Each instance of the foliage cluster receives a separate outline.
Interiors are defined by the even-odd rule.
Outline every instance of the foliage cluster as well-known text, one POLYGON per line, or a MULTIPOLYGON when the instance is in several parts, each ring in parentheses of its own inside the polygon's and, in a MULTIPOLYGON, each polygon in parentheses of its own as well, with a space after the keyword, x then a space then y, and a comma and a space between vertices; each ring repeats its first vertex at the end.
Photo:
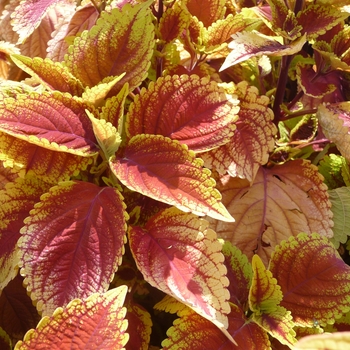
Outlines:
POLYGON ((346 0, 112 0, 108 1, 40 0, 0 0, 0 349, 78 348, 105 349, 292 349, 349 347, 350 313, 349 220, 350 198, 350 27, 347 23, 350 11, 346 0))

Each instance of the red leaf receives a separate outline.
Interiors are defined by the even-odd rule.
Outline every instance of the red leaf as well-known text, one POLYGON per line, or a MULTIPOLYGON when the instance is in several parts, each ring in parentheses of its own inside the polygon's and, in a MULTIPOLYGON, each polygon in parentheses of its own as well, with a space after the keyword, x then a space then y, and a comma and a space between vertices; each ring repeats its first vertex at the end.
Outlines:
POLYGON ((12 14, 13 23, 13 28, 20 35, 19 41, 22 42, 38 27, 48 10, 57 4, 64 2, 69 3, 69 0, 23 0, 20 4, 15 10, 12 14))
POLYGON ((54 350, 71 349, 93 349, 116 350, 123 350, 128 338, 128 334, 126 333, 127 323, 124 319, 126 311, 126 307, 122 307, 127 291, 127 286, 123 286, 110 290, 103 294, 93 294, 85 300, 74 299, 64 309, 58 308, 51 317, 44 317, 35 329, 30 330, 25 336, 24 340, 16 344, 16 350, 50 349, 54 350))
POLYGON ((0 192, 0 280, 0 291, 18 274, 18 253, 17 242, 20 237, 20 230, 23 225, 23 220, 28 216, 29 212, 33 207, 35 203, 39 200, 41 194, 46 191, 50 186, 31 174, 31 176, 21 177, 17 178, 15 182, 7 184, 6 188, 0 192))
POLYGON ((309 327, 313 325, 315 321, 323 324, 328 323, 332 323, 344 313, 350 311, 350 299, 348 291, 350 288, 350 267, 345 264, 332 244, 327 239, 316 234, 309 235, 302 233, 296 237, 292 237, 276 248, 270 263, 270 270, 278 281, 283 293, 283 298, 281 305, 291 311, 295 323, 300 325, 309 327))
POLYGON ((246 179, 252 183, 261 165, 267 164, 269 153, 274 149, 274 139, 277 129, 273 122, 273 111, 268 107, 270 100, 265 96, 259 95, 258 91, 254 86, 250 86, 245 82, 237 84, 235 91, 240 102, 240 109, 238 113, 239 118, 236 124, 237 128, 233 136, 229 142, 222 146, 207 153, 201 155, 205 163, 208 168, 215 168, 219 173, 224 174, 227 172, 233 177, 238 177, 246 179))
POLYGON ((0 298, 0 327, 4 329, 11 338, 14 343, 22 339, 28 330, 35 327, 39 321, 40 317, 30 298, 27 294, 26 290, 23 286, 23 279, 18 274, 17 277, 8 284, 4 290, 3 288, 0 298))
POLYGON ((44 315, 51 314, 56 307, 65 305, 74 298, 86 297, 93 293, 107 290, 114 273, 121 262, 124 246, 126 224, 125 219, 126 213, 121 197, 117 190, 107 187, 102 188, 90 183, 68 181, 60 183, 43 196, 40 203, 36 204, 30 215, 25 221, 25 225, 21 231, 23 236, 20 241, 22 274, 33 299, 37 301, 38 311, 43 310, 44 315))
POLYGON ((17 95, 16 99, 12 98, 6 98, 0 102, 0 108, 2 112, 0 116, 0 131, 45 148, 57 151, 61 151, 84 156, 89 156, 94 155, 98 151, 97 142, 95 138, 90 120, 86 114, 85 109, 90 107, 70 97, 66 97, 57 93, 46 93, 40 94, 34 92, 28 95, 17 95))
POLYGON ((179 76, 176 75, 158 79, 155 83, 151 83, 147 90, 142 90, 141 94, 136 96, 127 116, 127 134, 130 138, 139 134, 149 134, 162 135, 181 142, 196 152, 202 152, 219 146, 228 142, 235 128, 233 122, 237 119, 238 101, 233 99, 229 101, 223 89, 214 81, 194 75, 189 76, 185 75, 179 76))
POLYGON ((227 212, 227 211, 220 201, 221 197, 218 191, 214 188, 215 182, 210 176, 210 171, 202 167, 203 163, 200 159, 196 159, 193 152, 187 150, 187 146, 179 144, 177 141, 158 135, 146 135, 142 134, 132 138, 126 148, 124 154, 118 155, 110 161, 110 167, 119 180, 130 189, 138 192, 157 200, 168 204, 173 205, 186 212, 190 211, 198 215, 208 215, 224 221, 232 221, 233 219, 227 212))
POLYGON ((157 214, 148 221, 145 228, 137 227, 131 227, 129 233, 130 247, 138 267, 147 282, 184 303, 221 328, 227 328, 227 314, 229 310, 228 300, 229 296, 227 289, 228 281, 225 276, 226 270, 223 264, 224 257, 221 253, 221 246, 217 240, 215 232, 207 229, 208 223, 192 214, 183 213, 175 208, 169 208, 157 214))

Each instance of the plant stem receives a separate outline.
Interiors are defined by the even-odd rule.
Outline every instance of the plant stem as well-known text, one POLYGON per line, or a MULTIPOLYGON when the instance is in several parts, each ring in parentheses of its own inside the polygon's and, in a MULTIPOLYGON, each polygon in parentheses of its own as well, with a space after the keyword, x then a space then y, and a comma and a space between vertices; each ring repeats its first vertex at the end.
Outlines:
POLYGON ((277 84, 277 88, 274 102, 273 109, 274 114, 275 118, 275 123, 277 124, 282 118, 283 117, 281 112, 280 105, 282 104, 285 92, 287 82, 288 78, 288 69, 293 57, 294 56, 283 56, 282 59, 280 74, 278 80, 277 84))

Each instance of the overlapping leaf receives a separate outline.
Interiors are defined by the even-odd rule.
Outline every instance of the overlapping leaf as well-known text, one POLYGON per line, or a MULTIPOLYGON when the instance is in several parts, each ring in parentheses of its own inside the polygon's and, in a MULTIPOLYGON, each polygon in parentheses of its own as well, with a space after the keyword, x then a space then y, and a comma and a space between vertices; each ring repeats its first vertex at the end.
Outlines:
POLYGON ((229 311, 229 293, 227 289, 228 281, 225 275, 226 269, 223 263, 224 258, 221 252, 221 244, 217 241, 215 232, 208 228, 208 222, 191 214, 181 212, 174 207, 160 212, 150 219, 144 228, 135 226, 130 228, 129 233, 130 247, 138 267, 147 282, 184 303, 221 328, 227 328, 227 315, 229 311))
POLYGON ((41 21, 48 11, 52 7, 59 3, 66 3, 68 4, 72 2, 68 0, 23 0, 20 4, 15 10, 12 14, 12 22, 13 28, 19 35, 19 41, 22 42, 40 25, 41 21))
POLYGON ((127 292, 127 286, 122 286, 101 294, 95 293, 84 300, 76 299, 72 300, 65 309, 57 308, 51 317, 46 316, 41 320, 36 329, 33 329, 27 333, 23 341, 18 342, 15 347, 16 350, 24 350, 44 348, 49 348, 55 350, 67 348, 82 348, 116 350, 122 350, 127 342, 129 337, 126 331, 128 325, 125 319, 126 308, 122 306, 127 292))
POLYGON ((17 172, 13 171, 12 170, 12 169, 8 167, 6 168, 2 162, 0 162, 0 190, 2 190, 5 188, 6 184, 10 182, 14 182, 19 175, 17 172))
POLYGON ((85 170, 89 164, 93 161, 92 157, 81 157, 73 154, 61 152, 56 152, 19 139, 8 134, 0 133, 0 146, 3 153, 0 153, 0 160, 4 162, 5 165, 23 176, 31 170, 36 176, 44 181, 53 185, 57 184, 57 182, 67 180, 72 176, 78 175, 80 170, 85 170))
POLYGON ((121 182, 130 189, 157 200, 175 206, 184 211, 200 215, 208 215, 219 220, 228 221, 234 221, 221 202, 221 194, 214 188, 215 182, 210 176, 210 170, 203 168, 203 161, 195 157, 194 153, 188 150, 186 146, 174 140, 158 135, 148 135, 142 134, 132 137, 123 154, 117 154, 115 159, 110 159, 110 166, 112 171, 121 182))
POLYGON ((346 243, 350 229, 350 222, 348 214, 350 210, 350 187, 341 187, 329 191, 330 200, 332 204, 331 210, 334 216, 333 217, 334 225, 333 229, 334 235, 332 241, 335 247, 338 248, 340 243, 346 243))
POLYGON ((68 49, 73 38, 81 33, 85 30, 89 30, 95 24, 99 14, 98 10, 94 7, 92 3, 86 3, 85 5, 75 9, 71 14, 66 11, 64 21, 65 19, 65 23, 61 24, 58 28, 56 26, 53 38, 48 42, 47 57, 55 61, 62 62, 66 53, 68 52, 68 49))
POLYGON ((18 275, 1 292, 0 301, 0 327, 4 329, 11 338, 14 344, 19 340, 22 340, 26 332, 30 329, 35 327, 41 318, 37 312, 36 308, 33 305, 31 300, 22 284, 24 280, 18 275))
POLYGON ((32 76, 36 78, 48 89, 53 90, 57 90, 61 92, 67 92, 75 96, 81 96, 83 89, 81 82, 77 79, 69 72, 67 68, 60 63, 54 62, 47 58, 44 60, 38 57, 32 58, 24 56, 18 55, 12 55, 11 57, 18 67, 25 71, 32 76))
POLYGON ((182 1, 192 16, 196 16, 198 20, 202 22, 205 27, 209 27, 212 23, 220 19, 224 16, 226 8, 225 7, 225 0, 205 0, 201 1, 195 0, 186 0, 182 1))
POLYGON ((19 243, 21 254, 20 263, 22 267, 21 273, 25 278, 25 282, 33 300, 37 300, 37 309, 45 315, 51 314, 55 308, 65 305, 74 298, 84 298, 95 292, 103 292, 107 290, 114 273, 121 262, 124 246, 126 223, 125 206, 118 191, 112 188, 106 187, 102 188, 90 183, 66 181, 50 189, 48 193, 42 196, 41 200, 30 213, 21 232, 22 236, 19 243))
POLYGON ((250 86, 245 82, 237 84, 236 92, 240 102, 239 119, 236 123, 237 128, 234 135, 228 143, 208 153, 201 155, 205 162, 205 165, 209 168, 215 168, 219 173, 223 174, 227 171, 231 176, 236 177, 246 178, 249 182, 253 182, 259 167, 267 162, 269 154, 273 149, 274 145, 274 136, 277 130, 272 121, 273 117, 272 111, 268 108, 269 100, 266 96, 259 96, 258 91, 255 87, 250 86))
POLYGON ((346 349, 350 347, 350 332, 339 332, 331 334, 330 333, 318 335, 311 335, 306 337, 299 340, 297 344, 295 344, 295 350, 321 349, 346 349))
POLYGON ((17 138, 50 150, 65 152, 81 156, 90 156, 95 155, 98 149, 96 145, 96 140, 93 132, 91 123, 85 111, 88 106, 72 98, 71 96, 52 93, 46 93, 40 94, 34 92, 28 95, 17 95, 16 99, 12 98, 6 98, 0 102, 0 131, 8 134, 17 138))
POLYGON ((250 308, 253 312, 253 320, 283 344, 292 345, 297 340, 294 338, 295 334, 293 330, 294 324, 292 321, 292 317, 289 311, 279 305, 283 297, 280 286, 277 284, 277 280, 273 277, 271 272, 267 270, 258 255, 254 255, 252 260, 253 276, 252 283, 249 294, 249 302, 250 308))
POLYGON ((0 278, 0 291, 18 274, 18 256, 17 242, 20 237, 20 230, 23 225, 23 221, 40 197, 50 187, 32 174, 23 178, 19 177, 13 182, 8 183, 5 189, 0 191, 0 278))
POLYGON ((227 269, 227 273, 226 275, 230 283, 228 287, 230 294, 230 302, 241 308, 242 311, 245 311, 246 306, 248 299, 251 281, 253 272, 250 264, 248 260, 246 255, 242 254, 240 250, 228 241, 224 243, 222 250, 225 258, 225 264, 227 269))
POLYGON ((331 217, 330 204, 326 187, 323 183, 322 178, 315 167, 305 160, 294 160, 287 163, 269 168, 260 168, 252 186, 245 180, 225 176, 220 179, 217 187, 223 195, 223 202, 236 221, 235 223, 212 222, 212 227, 217 233, 219 237, 229 241, 250 258, 256 252, 266 264, 275 246, 284 239, 296 235, 300 232, 318 232, 321 236, 333 237, 331 228, 333 224, 331 217))
POLYGON ((13 348, 11 340, 7 333, 0 327, 0 347, 5 350, 12 350, 13 348))
POLYGON ((117 9, 113 9, 110 13, 102 12, 95 26, 88 31, 84 31, 81 35, 74 40, 74 44, 69 48, 68 53, 65 57, 65 62, 72 73, 85 85, 90 87, 96 85, 105 78, 111 76, 117 76, 126 73, 123 79, 119 82, 115 88, 116 91, 120 90, 124 83, 128 82, 131 90, 139 85, 147 75, 147 71, 149 67, 154 45, 154 30, 152 20, 152 14, 148 8, 150 1, 145 3, 141 3, 134 6, 127 4, 121 10, 117 9))
POLYGON ((129 303, 127 306, 127 310, 126 319, 128 322, 128 333, 130 337, 128 342, 125 347, 126 350, 132 350, 136 349, 141 350, 149 350, 150 337, 152 329, 152 322, 150 314, 141 306, 133 302, 129 303))
POLYGON ((305 35, 299 38, 290 44, 285 45, 274 39, 274 37, 269 37, 254 31, 250 32, 245 31, 238 33, 233 35, 233 41, 229 43, 228 47, 232 50, 226 58, 224 63, 220 69, 221 71, 234 65, 244 61, 252 57, 264 55, 281 56, 294 54, 300 51, 306 41, 305 35))
POLYGON ((327 239, 316 234, 309 235, 305 233, 301 233, 296 237, 290 237, 288 241, 282 242, 276 249, 270 263, 270 270, 277 280, 283 293, 283 298, 281 305, 291 311, 295 323, 304 326, 312 326, 316 320, 320 324, 332 323, 344 313, 350 311, 350 299, 349 295, 350 287, 350 267, 345 264, 334 247, 327 239))
POLYGON ((331 141, 335 143, 338 149, 343 156, 348 160, 350 160, 350 134, 349 130, 350 112, 350 102, 343 102, 343 103, 323 105, 319 105, 317 115, 319 122, 326 137, 331 141))
POLYGON ((217 83, 206 78, 201 79, 195 75, 189 76, 185 75, 179 76, 175 75, 157 79, 156 83, 151 83, 147 90, 143 90, 135 99, 127 116, 127 134, 129 138, 139 134, 158 134, 177 140, 186 145, 192 150, 199 152, 205 151, 219 146, 228 142, 235 128, 233 122, 237 119, 238 101, 233 99, 228 100, 223 89, 219 87, 217 83))

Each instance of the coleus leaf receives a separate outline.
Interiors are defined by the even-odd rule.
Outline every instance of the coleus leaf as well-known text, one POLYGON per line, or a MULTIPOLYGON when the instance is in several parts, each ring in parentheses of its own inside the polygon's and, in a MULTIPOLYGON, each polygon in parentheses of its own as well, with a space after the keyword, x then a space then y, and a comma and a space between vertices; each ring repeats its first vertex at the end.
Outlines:
POLYGON ((345 264, 334 247, 326 238, 315 233, 311 234, 301 233, 295 237, 290 237, 288 241, 284 241, 277 247, 271 259, 269 268, 277 280, 283 293, 283 299, 280 305, 291 311, 295 324, 308 327, 312 326, 315 319, 320 324, 324 325, 328 323, 332 323, 343 314, 350 310, 350 298, 348 292, 350 285, 350 267, 345 264))
POLYGON ((270 37, 254 31, 250 32, 245 31, 238 33, 233 35, 233 41, 229 43, 228 47, 233 50, 226 58, 224 63, 220 69, 221 71, 234 65, 244 61, 252 57, 264 55, 281 56, 295 54, 301 50, 306 41, 305 35, 301 37, 289 44, 284 45, 277 41, 274 37, 270 37))
POLYGON ((12 14, 12 22, 13 28, 19 35, 19 42, 22 42, 31 35, 34 30, 40 25, 41 21, 48 11, 52 7, 59 3, 70 3, 70 0, 25 0, 20 3, 12 14))
POLYGON ((108 160, 115 154, 119 147, 121 142, 121 137, 114 126, 110 123, 103 119, 99 119, 95 118, 93 114, 88 111, 86 111, 92 123, 93 129, 97 140, 106 160, 108 160))
POLYGON ((11 340, 7 333, 0 327, 0 345, 1 349, 8 350, 12 350, 13 348, 11 340))
POLYGON ((277 280, 273 277, 271 271, 267 270, 258 255, 254 255, 252 259, 253 278, 252 279, 249 295, 249 302, 250 308, 253 312, 253 320, 272 335, 273 337, 278 339, 282 344, 291 345, 296 342, 295 333, 293 330, 294 324, 292 321, 292 317, 289 311, 279 305, 283 297, 280 286, 277 284, 277 280))
POLYGON ((123 153, 117 153, 116 157, 110 159, 110 168, 119 180, 130 189, 162 202, 172 205, 186 212, 192 212, 197 215, 207 215, 225 221, 232 221, 233 219, 222 204, 220 193, 214 188, 215 182, 210 176, 210 170, 203 168, 203 161, 195 157, 194 153, 188 150, 186 146, 181 144, 177 141, 158 135, 148 135, 142 134, 133 137, 128 144, 123 153))
POLYGON ((126 308, 122 306, 127 292, 127 286, 122 286, 117 288, 109 290, 103 294, 94 293, 84 300, 76 299, 72 300, 65 308, 57 308, 51 317, 45 316, 39 323, 36 329, 30 330, 26 335, 23 341, 18 342, 15 347, 16 350, 22 350, 44 348, 49 348, 55 350, 66 348, 88 348, 112 350, 122 350, 127 342, 129 337, 126 331, 127 325, 127 321, 125 320, 126 308))
POLYGON ((31 298, 27 294, 26 290, 23 286, 23 279, 18 274, 2 291, 0 297, 0 325, 12 339, 15 344, 18 340, 22 340, 26 332, 30 329, 35 327, 41 318, 37 312, 36 308, 33 306, 31 298))
POLYGON ((19 175, 18 172, 14 171, 12 171, 12 169, 8 167, 5 167, 3 163, 1 161, 0 164, 0 191, 4 189, 7 183, 12 182, 14 182, 19 175))
POLYGON ((151 218, 143 228, 136 226, 131 226, 129 230, 130 247, 138 267, 148 283, 187 305, 222 329, 227 328, 227 315, 229 311, 229 294, 227 289, 228 281, 225 275, 226 269, 223 263, 224 258, 221 252, 221 244, 217 241, 215 232, 208 228, 208 222, 192 214, 184 213, 175 208, 170 208, 162 211, 151 218))
POLYGON ((73 76, 63 64, 58 62, 54 62, 47 58, 44 60, 39 57, 32 58, 20 55, 11 55, 11 59, 15 62, 17 66, 27 73, 39 80, 48 90, 57 90, 61 92, 67 92, 75 96, 81 96, 83 89, 81 82, 73 76))
POLYGON ((324 5, 315 4, 311 3, 306 5, 305 9, 299 12, 296 16, 298 23, 302 26, 301 33, 306 35, 308 40, 314 39, 323 34, 330 29, 335 26, 341 21, 347 18, 349 14, 345 12, 340 11, 337 7, 330 4, 324 5))
POLYGON ((126 118, 127 126, 126 131, 129 138, 141 134, 159 134, 179 141, 195 152, 202 152, 227 143, 232 135, 235 128, 234 122, 237 118, 238 106, 238 101, 225 95, 225 91, 215 81, 211 81, 207 78, 200 78, 195 75, 184 75, 180 76, 174 75, 159 78, 155 83, 150 83, 147 90, 143 89, 140 95, 136 96, 130 108, 126 118))
POLYGON ((99 16, 99 13, 96 7, 91 3, 87 3, 83 6, 77 7, 71 12, 66 11, 65 18, 64 17, 65 23, 55 28, 54 36, 48 43, 47 53, 47 57, 55 61, 60 62, 64 61, 64 57, 67 52, 70 45, 70 41, 73 41, 73 38, 81 33, 85 30, 89 30, 96 22, 99 16))
POLYGON ((350 134, 349 130, 350 112, 350 102, 342 102, 342 103, 323 105, 318 106, 317 116, 323 132, 326 137, 331 141, 334 142, 341 154, 348 160, 350 160, 350 134))
POLYGON ((25 277, 25 282, 33 300, 37 301, 37 309, 45 315, 51 314, 55 308, 65 305, 74 298, 84 298, 95 292, 103 292, 107 290, 115 272, 120 264, 124 250, 126 223, 126 217, 125 206, 119 193, 116 189, 106 187, 102 188, 90 183, 68 181, 51 188, 49 192, 42 196, 40 202, 36 204, 29 217, 25 218, 25 224, 21 231, 22 235, 19 243, 20 255, 21 274, 25 277))
POLYGON ((176 2, 173 7, 168 7, 163 14, 159 22, 158 30, 159 30, 160 37, 164 42, 169 43, 176 39, 180 37, 182 33, 186 28, 189 25, 190 17, 187 11, 183 7, 178 5, 176 2))
POLYGON ((128 342, 125 347, 126 350, 136 350, 134 349, 143 350, 149 350, 150 337, 152 329, 152 322, 150 314, 141 306, 133 302, 126 302, 127 310, 126 319, 129 325, 128 329, 128 333, 130 338, 128 342))
POLYGON ((41 94, 33 92, 28 95, 17 95, 16 99, 12 98, 6 98, 0 102, 0 131, 20 139, 47 149, 75 154, 81 156, 94 156, 98 150, 90 121, 84 110, 91 107, 73 98, 69 95, 63 95, 56 93, 45 93, 41 94))
POLYGON ((330 333, 315 335, 311 335, 303 338, 298 341, 295 345, 294 349, 297 350, 320 349, 347 349, 350 345, 350 332, 338 332, 336 333, 330 333))
POLYGON ((223 223, 207 218, 212 223, 211 227, 216 231, 219 237, 229 241, 250 258, 254 252, 260 256, 266 264, 274 248, 280 242, 303 231, 308 233, 317 232, 321 235, 332 238, 333 234, 331 229, 333 225, 327 189, 320 174, 317 172, 317 168, 305 160, 298 159, 270 168, 260 168, 253 184, 249 184, 246 180, 224 176, 217 182, 217 187, 223 196, 223 202, 237 221, 233 223, 223 223))
POLYGON ((230 282, 228 289, 230 293, 230 302, 241 308, 242 311, 245 311, 246 306, 248 299, 249 293, 253 272, 250 262, 248 260, 247 256, 243 254, 237 247, 233 246, 230 242, 226 241, 222 248, 222 252, 225 258, 225 265, 227 269, 227 273, 226 275, 230 282))
POLYGON ((171 300, 167 295, 164 299, 155 305, 155 309, 175 313, 180 317, 173 322, 173 326, 167 332, 168 338, 162 342, 163 349, 175 350, 181 348, 189 348, 193 349, 202 348, 204 343, 207 350, 214 350, 221 349, 229 350, 233 348, 233 341, 239 349, 269 349, 270 342, 267 333, 261 327, 247 319, 241 309, 234 304, 230 303, 231 307, 231 311, 228 317, 229 324, 228 331, 229 337, 219 330, 215 325, 196 313, 191 309, 176 301, 171 300), (232 340, 228 338, 234 337, 232 340))
POLYGON ((48 184, 42 181, 32 174, 30 174, 23 178, 19 177, 13 182, 8 183, 5 189, 0 191, 0 272, 0 291, 18 274, 18 253, 17 242, 20 237, 20 230, 23 225, 23 221, 43 193, 50 188, 48 184))
POLYGON ((58 152, 37 146, 7 134, 0 133, 0 146, 3 153, 0 153, 0 158, 6 167, 12 168, 12 171, 19 173, 22 177, 30 171, 31 171, 39 178, 45 182, 55 185, 57 182, 67 180, 73 176, 77 176, 79 172, 86 169, 88 165, 92 163, 94 157, 83 157, 68 153, 62 152, 58 152))
POLYGON ((324 75, 318 74, 313 70, 311 66, 302 64, 297 64, 296 69, 297 77, 300 88, 301 87, 305 94, 316 98, 320 98, 335 91, 336 87, 332 82, 330 74, 324 75))
POLYGON ((331 209, 333 214, 334 227, 333 228, 334 236, 331 240, 335 247, 335 248, 339 248, 339 243, 346 243, 348 237, 348 233, 350 229, 350 223, 348 215, 350 208, 350 187, 341 187, 328 191, 329 195, 332 205, 331 209))
POLYGON ((240 101, 239 120, 235 123, 237 127, 233 136, 228 143, 218 148, 207 153, 202 154, 201 157, 204 161, 205 166, 209 168, 215 168, 219 173, 223 174, 227 171, 231 176, 245 178, 252 183, 260 166, 267 163, 269 154, 274 149, 274 139, 277 129, 273 122, 273 111, 268 107, 269 99, 265 96, 260 96, 256 88, 248 85, 246 82, 241 82, 236 86, 235 93, 240 101))
POLYGON ((150 65, 150 60, 153 54, 154 42, 154 27, 152 21, 152 14, 148 7, 151 1, 147 1, 133 6, 126 4, 121 10, 117 9, 113 9, 110 13, 102 12, 95 26, 88 31, 84 31, 79 37, 75 38, 74 43, 69 49, 68 53, 65 57, 65 62, 72 73, 75 76, 86 86, 92 87, 100 82, 105 78, 111 76, 117 76, 126 73, 123 79, 116 85, 115 90, 118 91, 123 86, 125 82, 128 82, 131 90, 140 84, 147 75, 147 71, 150 65))
POLYGON ((226 10, 225 5, 225 0, 205 0, 201 1, 195 0, 184 0, 183 3, 191 14, 192 16, 196 16, 198 20, 202 22, 205 27, 209 27, 212 23, 218 20, 223 18, 226 10))
POLYGON ((348 165, 346 160, 342 155, 330 154, 324 156, 318 165, 318 170, 324 178, 324 182, 327 186, 329 190, 332 190, 346 185, 350 185, 350 183, 345 181, 347 178, 346 173, 346 169, 348 165))
POLYGON ((124 127, 124 107, 127 96, 129 92, 128 84, 126 83, 123 87, 118 93, 118 94, 109 98, 105 101, 105 105, 102 107, 102 111, 99 118, 104 119, 108 122, 110 122, 113 126, 118 127, 118 131, 122 136, 125 132, 124 127))

